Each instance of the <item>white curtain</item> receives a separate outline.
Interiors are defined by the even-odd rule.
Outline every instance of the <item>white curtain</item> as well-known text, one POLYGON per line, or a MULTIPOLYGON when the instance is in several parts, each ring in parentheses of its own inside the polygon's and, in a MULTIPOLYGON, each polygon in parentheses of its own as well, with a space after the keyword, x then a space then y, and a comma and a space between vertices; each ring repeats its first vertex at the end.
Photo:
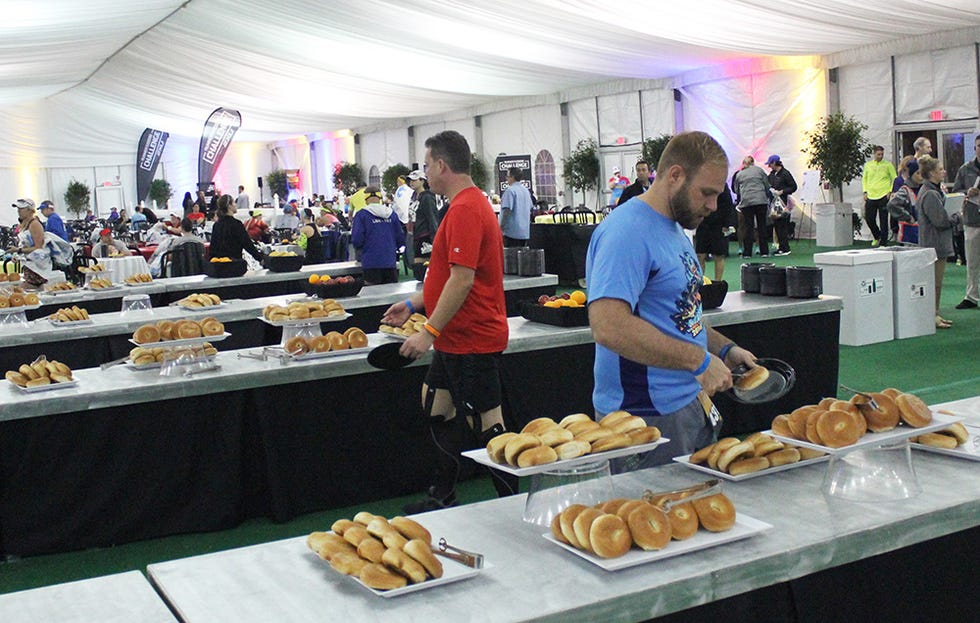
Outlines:
MULTIPOLYGON (((894 161, 894 140, 892 78, 891 62, 887 60, 839 68, 839 79, 840 109, 845 115, 852 116, 869 127, 865 135, 872 144, 882 145, 885 149, 886 158, 894 161)), ((845 186, 843 200, 859 210, 863 210, 862 187, 859 179, 845 186)), ((896 88, 903 90, 916 85, 896 85, 896 88)))
POLYGON ((639 92, 628 92, 615 95, 597 97, 599 134, 599 144, 605 146, 612 146, 626 144, 634 144, 642 141, 640 102, 639 92))
POLYGON ((641 97, 644 138, 653 138, 664 134, 671 135, 675 134, 675 105, 673 89, 657 89, 655 90, 645 90, 641 92, 641 97))
POLYGON ((975 46, 962 46, 954 48, 934 50, 895 57, 896 109, 896 122, 901 123, 928 122, 930 111, 941 110, 949 120, 962 119, 975 119, 978 114, 978 82, 976 52, 975 46))

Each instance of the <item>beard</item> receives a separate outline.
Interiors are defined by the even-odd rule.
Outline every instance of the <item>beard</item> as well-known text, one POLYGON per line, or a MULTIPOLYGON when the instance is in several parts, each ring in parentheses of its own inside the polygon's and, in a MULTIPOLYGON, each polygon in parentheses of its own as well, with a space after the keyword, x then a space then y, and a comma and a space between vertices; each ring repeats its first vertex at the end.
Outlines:
POLYGON ((704 215, 696 215, 692 207, 689 197, 689 182, 685 181, 677 194, 669 198, 668 205, 675 221, 687 230, 696 229, 704 219, 704 215))

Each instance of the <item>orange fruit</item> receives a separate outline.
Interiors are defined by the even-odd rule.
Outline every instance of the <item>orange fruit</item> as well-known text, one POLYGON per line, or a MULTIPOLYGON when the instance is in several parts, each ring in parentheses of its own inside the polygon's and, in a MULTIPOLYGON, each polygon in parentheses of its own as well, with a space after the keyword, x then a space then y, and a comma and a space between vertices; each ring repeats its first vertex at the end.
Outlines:
POLYGON ((320 281, 326 281, 332 278, 327 274, 325 274, 320 276, 320 281))
POLYGON ((316 274, 311 274, 308 279, 309 284, 315 284, 319 283, 320 279, 320 276, 316 274))
POLYGON ((559 298, 559 300, 549 301, 543 304, 544 307, 557 308, 562 307, 562 302, 559 298))
POLYGON ((575 290, 570 295, 570 300, 574 301, 579 305, 583 305, 587 302, 587 297, 585 293, 579 290, 575 290))
POLYGON ((581 305, 574 298, 570 298, 570 299, 563 300, 562 306, 567 307, 581 307, 581 305))

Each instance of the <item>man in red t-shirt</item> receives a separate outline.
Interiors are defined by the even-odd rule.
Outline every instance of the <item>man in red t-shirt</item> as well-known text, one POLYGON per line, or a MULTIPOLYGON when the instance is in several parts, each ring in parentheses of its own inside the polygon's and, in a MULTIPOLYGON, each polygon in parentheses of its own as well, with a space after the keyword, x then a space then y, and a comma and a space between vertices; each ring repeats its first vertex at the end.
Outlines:
MULTIPOLYGON (((433 360, 422 388, 423 404, 438 449, 434 481, 425 500, 405 507, 408 514, 456 505, 455 489, 460 451, 482 445, 504 430, 498 362, 509 338, 503 284, 503 240, 491 205, 469 176, 471 154, 465 138, 455 131, 445 131, 427 139, 425 161, 429 185, 435 193, 445 195, 451 203, 436 232, 423 291, 389 307, 381 322, 401 326, 413 313, 424 308, 429 314, 424 330, 409 337, 399 351, 404 357, 417 358, 434 347, 433 360)), ((515 483, 490 470, 500 494, 516 493, 515 483)))

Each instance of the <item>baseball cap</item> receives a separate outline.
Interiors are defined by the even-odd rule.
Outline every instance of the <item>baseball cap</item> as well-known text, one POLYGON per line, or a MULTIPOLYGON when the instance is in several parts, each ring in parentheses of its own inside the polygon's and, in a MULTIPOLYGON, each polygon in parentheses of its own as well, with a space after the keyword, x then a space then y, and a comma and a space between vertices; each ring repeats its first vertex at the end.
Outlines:
POLYGON ((29 208, 33 209, 36 207, 34 201, 28 198, 22 198, 16 200, 11 206, 20 209, 24 209, 29 208))
POLYGON ((908 176, 910 177, 919 170, 919 166, 918 161, 914 159, 909 162, 907 166, 908 176))
POLYGON ((782 162, 779 156, 775 154, 771 154, 773 155, 770 155, 766 162, 767 165, 771 165, 778 162, 782 162))
POLYGON ((250 214, 254 217, 260 216, 262 215, 262 211, 260 210, 253 210, 250 214))
POLYGON ((111 230, 108 228, 103 228, 99 233, 100 236, 105 236, 110 234, 111 230))
POLYGON ((412 180, 427 179, 425 173, 421 170, 415 170, 408 174, 408 179, 412 180))
POLYGON ((619 173, 621 172, 621 168, 618 166, 614 166, 612 170, 612 173, 619 173))

